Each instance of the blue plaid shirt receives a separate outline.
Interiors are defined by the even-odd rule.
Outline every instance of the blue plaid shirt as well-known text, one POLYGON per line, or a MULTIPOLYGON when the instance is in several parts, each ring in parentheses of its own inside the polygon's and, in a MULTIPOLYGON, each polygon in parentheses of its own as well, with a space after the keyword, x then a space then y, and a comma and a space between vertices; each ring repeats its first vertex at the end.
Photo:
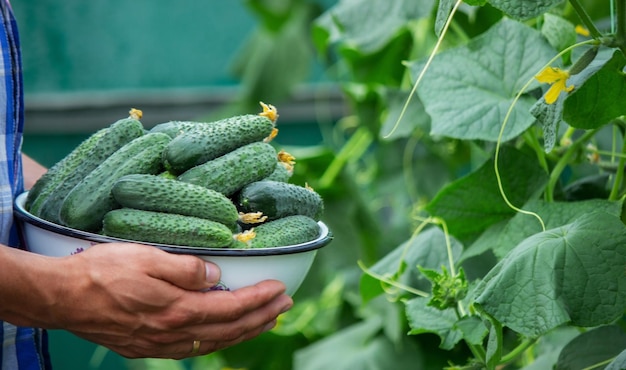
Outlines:
MULTIPOLYGON (((23 111, 23 90, 21 64, 21 58, 17 26, 8 0, 0 0, 0 49, 2 53, 0 61, 0 117, 0 176, 0 243, 14 247, 20 247, 13 221, 13 198, 23 190, 23 180, 21 166, 21 148, 24 116, 23 111)), ((2 341, 2 347, 0 351, 0 370, 29 370, 52 369, 47 353, 47 339, 45 331, 35 328, 17 327, 9 323, 0 321, 0 337, 2 341)))

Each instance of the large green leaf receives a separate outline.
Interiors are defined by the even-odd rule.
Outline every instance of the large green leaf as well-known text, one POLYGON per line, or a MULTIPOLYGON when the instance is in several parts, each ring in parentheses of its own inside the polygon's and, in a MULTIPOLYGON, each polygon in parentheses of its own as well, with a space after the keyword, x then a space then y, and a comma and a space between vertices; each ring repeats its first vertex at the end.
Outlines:
MULTIPOLYGON (((450 233, 460 239, 478 234, 493 224, 513 216, 516 212, 507 205, 503 199, 499 189, 495 173, 493 160, 489 160, 476 171, 445 186, 425 208, 432 215, 445 219, 450 233)), ((526 203, 547 181, 547 175, 537 164, 526 155, 514 149, 505 147, 500 154, 499 163, 499 170, 501 177, 504 191, 511 203, 519 207, 526 203)))
POLYGON ((489 3, 496 8, 501 10, 506 14, 518 20, 527 20, 536 17, 557 6, 563 3, 566 0, 489 0, 489 3))
POLYGON ((623 270, 626 263, 626 229, 619 218, 604 212, 594 212, 582 216, 576 221, 567 225, 536 234, 524 240, 493 268, 479 285, 474 303, 506 326, 528 337, 537 337, 564 323, 590 327, 609 323, 623 314, 626 304, 626 275, 623 270))
POLYGON ((574 75, 570 81, 575 87, 574 91, 570 93, 564 103, 563 118, 567 123, 574 127, 584 129, 591 129, 604 126, 613 119, 626 114, 626 75, 624 71, 626 59, 621 51, 615 50, 610 59, 598 70, 590 76, 579 86, 574 75))
MULTIPOLYGON (((478 139, 492 141, 497 141, 505 117, 516 95, 533 76, 540 71, 544 64, 554 55, 555 51, 539 32, 518 22, 505 18, 482 35, 473 39, 466 45, 444 51, 435 56, 418 89, 418 94, 432 119, 431 134, 469 140, 478 139)), ((503 139, 508 140, 520 134, 534 122, 534 117, 528 112, 535 100, 528 96, 522 96, 514 107, 503 134, 503 139)), ((415 79, 424 66, 424 61, 411 63, 410 69, 415 79)))
POLYGON ((611 325, 599 327, 584 333, 575 338, 564 347, 560 354, 556 365, 556 369, 573 369, 594 368, 594 365, 602 363, 620 354, 626 346, 626 332, 620 327, 611 325))
POLYGON ((396 0, 391 2, 387 0, 341 0, 339 3, 319 17, 315 23, 316 33, 314 34, 316 43, 321 50, 325 49, 330 45, 341 43, 348 45, 365 53, 372 53, 378 51, 392 39, 406 24, 409 20, 422 18, 428 16, 434 4, 434 0, 415 1, 411 0, 396 0))
MULTIPOLYGON (((540 225, 535 218, 526 214, 518 213, 503 227, 495 227, 488 230, 468 248, 463 253, 463 259, 481 254, 487 250, 492 250, 497 257, 502 258, 527 237, 542 231, 540 225)), ((622 202, 598 199, 573 202, 545 202, 541 200, 534 200, 523 206, 525 210, 537 213, 543 220, 547 229, 553 229, 573 222, 581 215, 596 211, 601 211, 619 217, 621 213, 622 202)))

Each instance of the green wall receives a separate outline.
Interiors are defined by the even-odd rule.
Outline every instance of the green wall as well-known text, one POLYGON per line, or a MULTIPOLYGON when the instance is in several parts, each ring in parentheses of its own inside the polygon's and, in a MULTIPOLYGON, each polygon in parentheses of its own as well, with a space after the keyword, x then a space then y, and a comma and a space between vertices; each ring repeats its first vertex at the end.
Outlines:
POLYGON ((184 88, 231 85, 238 82, 232 79, 228 67, 238 50, 255 26, 254 18, 240 1, 194 0, 88 0, 68 0, 62 1, 40 0, 12 1, 20 31, 23 57, 25 92, 29 94, 101 90, 184 88))

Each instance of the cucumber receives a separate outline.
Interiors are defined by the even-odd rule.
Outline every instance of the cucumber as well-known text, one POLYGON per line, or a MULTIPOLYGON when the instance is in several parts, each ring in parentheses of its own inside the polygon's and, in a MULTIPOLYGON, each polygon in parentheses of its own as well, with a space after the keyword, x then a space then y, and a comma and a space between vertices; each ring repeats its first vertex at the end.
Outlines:
POLYGON ((241 210, 246 213, 255 212, 260 212, 270 220, 293 215, 305 215, 315 220, 319 220, 323 212, 323 201, 320 195, 311 188, 285 182, 266 180, 251 183, 242 188, 240 193, 238 202, 241 210))
POLYGON ((64 199, 71 190, 100 164, 115 152, 123 146, 133 140, 144 135, 144 130, 143 126, 139 120, 141 116, 141 111, 132 109, 130 117, 118 120, 105 129, 106 131, 91 150, 81 158, 76 158, 80 163, 72 170, 70 174, 57 183, 46 192, 47 196, 41 196, 31 205, 30 210, 32 214, 54 223, 60 223, 59 212, 62 203, 64 199))
POLYGON ((176 136, 167 147, 163 154, 163 160, 166 170, 179 174, 191 168, 228 153, 233 150, 250 143, 261 141, 269 137, 274 129, 274 122, 263 114, 253 115, 249 114, 226 118, 209 124, 200 125, 193 129, 176 136))
POLYGON ((290 154, 283 150, 282 150, 277 153, 278 160, 274 172, 263 180, 269 180, 285 182, 289 181, 293 174, 295 162, 295 158, 290 154))
POLYGON ((154 133, 157 132, 161 132, 166 134, 172 138, 174 138, 179 135, 186 132, 196 128, 200 125, 204 125, 209 124, 205 122, 183 121, 170 121, 168 122, 160 123, 151 128, 148 132, 154 133))
POLYGON ((98 142, 105 134, 108 129, 104 128, 97 131, 82 142, 66 156, 47 170, 47 172, 38 179, 29 191, 24 205, 27 210, 30 210, 32 205, 39 199, 37 205, 32 208, 37 208, 42 201, 46 197, 76 169, 80 164, 82 160, 86 159, 90 151, 96 146, 98 142))
POLYGON ((274 171, 268 176, 263 180, 268 180, 284 182, 288 182, 292 176, 293 175, 293 171, 287 167, 284 163, 280 162, 277 162, 274 171))
POLYGON ((206 248, 227 248, 233 244, 233 235, 229 228, 220 223, 205 219, 188 216, 125 208, 110 211, 104 215, 102 232, 104 235, 143 242, 206 248))
POLYGON ((122 177, 116 181, 111 190, 112 196, 121 207, 178 214, 207 219, 221 223, 227 226, 233 231, 237 230, 238 211, 233 202, 223 194, 201 186, 170 179, 156 175, 142 174, 131 174, 122 177))
POLYGON ((241 147, 210 161, 192 168, 179 176, 177 180, 198 185, 214 190, 228 196, 232 195, 244 186, 248 184, 262 179, 268 176, 274 171, 277 160, 277 153, 273 146, 267 143, 261 142, 255 142, 241 147))
POLYGON ((156 174, 162 171, 161 156, 164 148, 171 139, 168 135, 161 133, 148 133, 127 144, 114 153, 89 174, 68 193, 61 206, 59 218, 63 225, 73 228, 86 231, 98 231, 101 227, 103 216, 109 211, 118 206, 111 194, 111 189, 116 181, 124 175, 141 173, 150 174, 156 174))
MULTIPOLYGON (((252 232, 255 236, 246 242, 249 248, 267 248, 294 245, 311 241, 320 236, 320 228, 316 221, 307 216, 299 215, 293 215, 267 222, 253 228, 252 232)), ((238 247, 242 243, 237 243, 238 247)))

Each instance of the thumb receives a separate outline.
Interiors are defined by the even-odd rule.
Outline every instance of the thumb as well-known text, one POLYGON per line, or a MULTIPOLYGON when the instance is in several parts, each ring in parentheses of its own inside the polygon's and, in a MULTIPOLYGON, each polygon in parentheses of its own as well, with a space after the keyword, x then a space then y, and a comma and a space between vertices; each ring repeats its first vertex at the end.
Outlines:
POLYGON ((204 290, 215 286, 219 281, 222 273, 216 264, 202 260, 198 257, 165 253, 165 255, 152 270, 151 274, 155 277, 168 282, 182 289, 189 290, 204 290))

